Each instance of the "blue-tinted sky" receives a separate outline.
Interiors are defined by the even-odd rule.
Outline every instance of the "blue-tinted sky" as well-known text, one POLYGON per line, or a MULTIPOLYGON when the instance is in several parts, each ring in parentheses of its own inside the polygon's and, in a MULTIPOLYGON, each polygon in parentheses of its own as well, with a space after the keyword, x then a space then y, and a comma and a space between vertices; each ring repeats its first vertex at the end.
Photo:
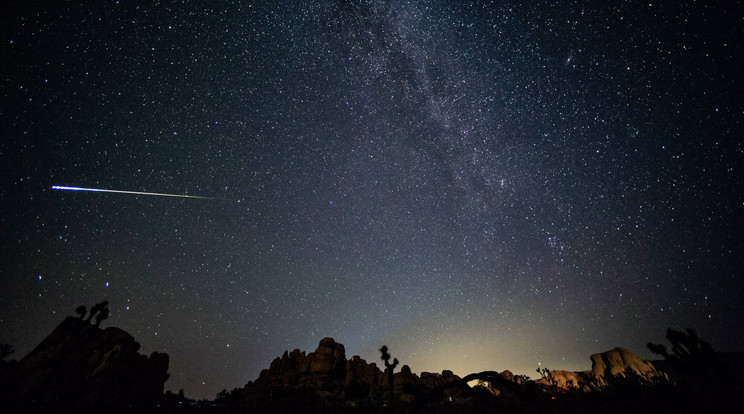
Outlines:
POLYGON ((713 2, 568 1, 563 2, 323 1, 316 2, 164 1, 68 1, 2 5, 1 93, 0 341, 14 344, 21 358, 78 305, 110 300, 111 316, 103 325, 123 327, 142 343, 144 352, 163 351, 171 355, 169 389, 185 389, 187 396, 212 399, 220 389, 243 386, 286 349, 312 350, 327 335, 346 345, 347 354, 377 361, 381 344, 415 372, 450 369, 459 374, 506 369, 531 375, 536 367, 589 369, 589 355, 622 345, 647 358, 646 341, 662 342, 666 327, 694 327, 718 349, 737 349, 744 339, 741 260, 744 237, 742 61, 742 15, 713 2), (51 190, 54 185, 206 196, 217 200, 51 190))

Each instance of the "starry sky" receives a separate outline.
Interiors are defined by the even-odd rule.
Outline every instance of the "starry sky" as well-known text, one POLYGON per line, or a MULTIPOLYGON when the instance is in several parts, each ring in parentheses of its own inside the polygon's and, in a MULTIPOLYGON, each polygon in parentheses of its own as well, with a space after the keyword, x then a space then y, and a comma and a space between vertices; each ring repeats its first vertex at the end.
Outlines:
POLYGON ((28 352, 79 305, 110 300, 111 317, 103 325, 123 327, 142 343, 142 352, 165 351, 171 356, 169 388, 195 398, 213 398, 219 390, 243 386, 286 349, 312 350, 327 335, 346 345, 347 354, 378 362, 381 344, 415 372, 453 370, 456 374, 505 369, 535 377, 534 368, 589 369, 589 355, 623 345, 647 359, 646 342, 664 342, 665 329, 693 327, 718 350, 739 350, 744 342, 742 262, 744 231, 742 62, 744 36, 741 1, 727 10, 721 2, 560 1, 512 2, 408 1, 117 1, 4 2, 0 43, 0 180, 0 341, 15 345, 17 359, 28 352), (127 194, 53 191, 54 185, 203 196, 212 200, 127 194))

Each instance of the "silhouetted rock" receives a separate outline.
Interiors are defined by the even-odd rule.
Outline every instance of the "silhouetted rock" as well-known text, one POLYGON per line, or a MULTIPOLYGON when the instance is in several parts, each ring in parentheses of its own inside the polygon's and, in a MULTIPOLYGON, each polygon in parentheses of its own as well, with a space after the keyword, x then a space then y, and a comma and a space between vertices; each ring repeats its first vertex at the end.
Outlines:
POLYGON ((356 355, 346 362, 346 371, 345 386, 347 387, 353 384, 364 384, 368 386, 383 386, 385 378, 382 372, 375 363, 368 363, 363 359, 357 355, 356 355))
MULTIPOLYGON (((387 375, 374 363, 368 363, 363 359, 356 355, 347 361, 344 346, 331 338, 324 338, 320 342, 316 351, 308 354, 297 349, 287 352, 272 361, 269 368, 262 371, 257 379, 249 383, 231 395, 233 402, 258 407, 284 408, 291 409, 301 405, 311 404, 328 405, 350 403, 376 407, 389 398, 387 375)), ((441 374, 421 373, 421 378, 412 372, 410 367, 404 365, 393 377, 394 400, 410 404, 419 395, 449 382, 461 380, 450 371, 445 371, 441 374)))
POLYGON ((510 381, 514 381, 515 379, 515 377, 513 373, 509 370, 505 370, 499 374, 506 380, 510 381))
POLYGON ((345 383, 347 362, 343 345, 335 342, 332 338, 323 338, 315 351, 307 355, 297 349, 288 354, 286 350, 282 357, 274 359, 268 369, 262 370, 254 385, 260 387, 304 387, 319 390, 337 389, 342 388, 345 383))
POLYGON ((456 375, 454 375, 452 371, 448 370, 444 370, 441 374, 437 373, 421 372, 421 381, 427 389, 428 388, 433 389, 454 381, 459 381, 461 378, 456 375))
POLYGON ((142 407, 152 405, 162 396, 164 384, 168 377, 169 358, 167 354, 154 352, 150 357, 138 354, 140 346, 131 335, 121 329, 110 327, 103 330, 79 318, 68 317, 44 340, 24 358, 17 363, 1 385, 3 389, 3 401, 12 408, 32 412, 44 411, 65 412, 82 412, 114 408, 142 407))
MULTIPOLYGON (((672 406, 679 409, 701 395, 685 393, 660 380, 665 378, 660 369, 651 362, 642 360, 627 349, 617 348, 591 356, 592 370, 577 372, 558 370, 541 370, 543 378, 533 381, 523 375, 515 375, 509 371, 486 371, 470 374, 462 378, 447 370, 440 374, 423 372, 419 375, 414 374, 409 366, 405 365, 393 376, 392 399, 394 408, 412 412, 489 411, 526 412, 593 412, 613 407, 609 412, 641 411, 650 412, 662 411, 670 401, 688 401, 672 406), (467 383, 477 381, 480 386, 472 388, 467 383)), ((246 406, 258 412, 336 412, 360 410, 355 412, 373 412, 391 404, 387 372, 357 356, 346 359, 344 346, 329 338, 323 338, 315 352, 307 354, 298 350, 287 352, 273 361, 268 369, 262 371, 258 379, 224 396, 220 401, 246 406)))
POLYGON ((321 340, 315 352, 310 354, 306 360, 306 364, 300 367, 300 372, 304 374, 301 378, 300 385, 307 385, 316 389, 335 389, 344 384, 346 367, 346 362, 345 349, 343 345, 335 342, 332 338, 327 337, 321 340))
POLYGON ((422 382, 417 375, 413 373, 408 365, 403 365, 400 372, 394 374, 393 387, 394 391, 394 395, 401 397, 408 402, 412 402, 416 395, 420 393, 424 387, 422 382))
POLYGON ((252 412, 376 412, 391 404, 389 391, 392 387, 392 404, 395 411, 416 412, 654 412, 679 411, 689 407, 703 407, 720 397, 722 401, 731 402, 720 396, 735 394, 690 392, 667 381, 659 366, 641 359, 627 349, 617 348, 591 356, 592 369, 587 371, 541 370, 543 378, 533 381, 523 375, 515 375, 509 371, 486 371, 470 374, 462 378, 447 370, 440 374, 423 372, 418 376, 405 364, 393 377, 393 387, 389 386, 388 372, 382 372, 376 363, 369 363, 358 356, 346 359, 344 346, 329 338, 323 338, 314 352, 307 354, 298 350, 286 353, 272 361, 269 368, 262 371, 256 380, 221 396, 220 403, 237 406, 234 410, 252 412), (469 383, 477 382, 478 386, 471 388, 469 383))
POLYGON ((374 367, 370 368, 366 362, 357 357, 347 362, 344 346, 331 338, 324 338, 320 342, 315 352, 308 354, 297 349, 290 352, 285 351, 282 356, 273 360, 268 369, 262 370, 257 379, 247 384, 232 395, 233 401, 254 406, 271 406, 275 408, 280 404, 286 408, 316 404, 328 400, 339 401, 346 398, 345 392, 347 389, 357 393, 369 393, 369 387, 363 388, 371 381, 377 381, 377 377, 383 374, 374 367), (347 370, 352 372, 347 376, 347 370))

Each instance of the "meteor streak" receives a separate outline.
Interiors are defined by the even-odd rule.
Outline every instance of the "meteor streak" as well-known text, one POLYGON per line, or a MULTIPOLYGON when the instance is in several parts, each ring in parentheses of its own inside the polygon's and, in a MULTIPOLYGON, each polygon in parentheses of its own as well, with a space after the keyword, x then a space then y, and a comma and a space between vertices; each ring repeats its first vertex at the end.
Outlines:
POLYGON ((127 191, 121 190, 101 189, 93 188, 73 187, 67 186, 57 186, 55 185, 51 187, 53 190, 70 191, 84 191, 95 192, 116 193, 129 194, 144 195, 153 196, 174 197, 183 198, 206 199, 216 199, 216 198, 197 196, 174 194, 159 193, 149 192, 127 191))

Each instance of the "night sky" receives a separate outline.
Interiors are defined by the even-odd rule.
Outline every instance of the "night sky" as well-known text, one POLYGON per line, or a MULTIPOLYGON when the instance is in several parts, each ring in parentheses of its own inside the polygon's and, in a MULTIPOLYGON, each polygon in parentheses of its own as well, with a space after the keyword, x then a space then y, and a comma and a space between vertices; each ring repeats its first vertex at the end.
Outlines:
POLYGON ((0 13, 0 179, 0 341, 13 344, 20 359, 79 305, 110 300, 111 317, 102 325, 122 327, 142 343, 142 352, 165 351, 171 356, 169 390, 184 389, 188 397, 213 398, 219 390, 243 386, 286 349, 314 350, 321 338, 329 335, 345 345, 347 354, 378 362, 381 344, 414 372, 451 370, 461 375, 484 370, 505 370, 536 376, 535 368, 588 370, 590 354, 622 346, 650 359, 645 342, 663 342, 666 328, 694 328, 718 350, 742 350, 744 211, 743 75, 744 33, 741 1, 727 9, 717 2, 566 1, 562 2, 358 1, 277 2, 207 1, 119 1, 5 2, 0 13), (54 185, 202 196, 206 199, 52 190, 54 185))

